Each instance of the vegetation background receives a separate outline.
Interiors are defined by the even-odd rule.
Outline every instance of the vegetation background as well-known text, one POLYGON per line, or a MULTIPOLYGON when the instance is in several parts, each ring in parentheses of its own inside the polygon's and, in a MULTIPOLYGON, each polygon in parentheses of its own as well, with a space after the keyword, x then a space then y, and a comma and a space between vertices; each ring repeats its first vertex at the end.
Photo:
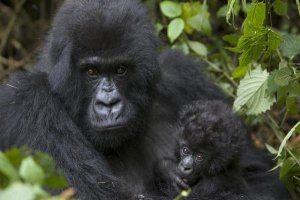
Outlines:
MULTIPOLYGON (((300 5, 299 0, 231 0, 225 1, 209 0, 143 0, 149 10, 158 34, 164 43, 171 48, 181 49, 185 53, 207 64, 207 72, 224 91, 231 97, 234 109, 241 115, 248 126, 253 141, 260 148, 266 148, 274 159, 274 168, 269 170, 279 169, 280 173, 279 177, 286 185, 294 199, 300 199, 300 67, 300 5)), ((43 43, 47 32, 51 26, 51 21, 62 0, 0 0, 0 80, 4 81, 9 74, 17 70, 31 70, 38 50, 43 43)), ((33 158, 36 167, 44 165, 29 152, 23 157, 19 151, 15 149, 14 153, 8 152, 0 154, 0 178, 6 177, 8 182, 0 186, 0 198, 2 189, 11 185, 10 181, 14 179, 1 169, 1 163, 10 163, 11 167, 18 171, 21 167, 22 159, 33 158), (19 163, 14 163, 12 154, 19 155, 19 163)), ((23 174, 14 174, 22 181, 28 183, 23 169, 23 174)), ((36 182, 42 187, 45 182, 36 182)), ((44 169, 46 174, 50 170, 44 169)), ((65 197, 58 198, 69 198, 69 194, 65 197)), ((40 193, 34 193, 37 197, 40 193)), ((58 185, 62 182, 58 181, 58 185)))

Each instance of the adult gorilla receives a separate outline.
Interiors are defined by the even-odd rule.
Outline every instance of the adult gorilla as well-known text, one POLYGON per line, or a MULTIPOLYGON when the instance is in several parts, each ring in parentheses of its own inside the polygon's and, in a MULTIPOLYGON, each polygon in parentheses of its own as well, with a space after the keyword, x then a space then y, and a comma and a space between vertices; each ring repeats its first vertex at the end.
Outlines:
MULTIPOLYGON (((13 75, 8 83, 2 86, 0 92, 0 145, 2 150, 10 147, 27 145, 34 149, 39 149, 51 153, 65 173, 71 185, 76 188, 81 199, 125 199, 125 194, 148 194, 151 186, 153 162, 172 153, 173 141, 172 132, 169 128, 176 118, 176 113, 181 106, 196 99, 224 99, 223 94, 204 76, 196 68, 195 64, 177 52, 167 52, 160 56, 158 64, 156 50, 156 39, 145 11, 138 2, 126 0, 67 0, 58 13, 44 49, 41 53, 36 69, 30 73, 21 73, 13 75)), ((269 167, 261 154, 255 152, 247 145, 243 159, 243 165, 245 165, 245 177, 249 182, 250 188, 259 187, 263 194, 281 199, 285 191, 275 176, 264 173, 269 167)))

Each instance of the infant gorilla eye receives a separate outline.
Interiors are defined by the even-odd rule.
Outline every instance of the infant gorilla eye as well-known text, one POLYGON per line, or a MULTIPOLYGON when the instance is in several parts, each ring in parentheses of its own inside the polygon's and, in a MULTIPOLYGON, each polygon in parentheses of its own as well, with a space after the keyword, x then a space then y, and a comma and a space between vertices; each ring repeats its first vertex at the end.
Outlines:
POLYGON ((123 65, 121 65, 117 67, 115 73, 119 76, 121 77, 126 75, 127 73, 127 67, 123 65))
POLYGON ((197 162, 202 162, 203 160, 203 154, 202 153, 198 153, 196 156, 196 158, 195 158, 197 162))
POLYGON ((183 147, 182 150, 183 155, 189 155, 190 154, 190 150, 186 147, 183 147))
POLYGON ((99 73, 98 69, 94 66, 88 66, 86 69, 86 71, 87 75, 91 76, 95 76, 95 75, 99 74, 99 73))

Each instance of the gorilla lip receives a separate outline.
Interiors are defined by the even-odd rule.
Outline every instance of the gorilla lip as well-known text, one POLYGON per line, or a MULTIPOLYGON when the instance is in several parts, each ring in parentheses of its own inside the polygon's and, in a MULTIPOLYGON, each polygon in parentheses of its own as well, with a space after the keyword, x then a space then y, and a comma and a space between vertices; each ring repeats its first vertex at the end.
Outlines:
POLYGON ((99 131, 113 130, 120 129, 126 127, 126 124, 120 124, 122 123, 119 124, 108 126, 97 127, 96 130, 99 131))

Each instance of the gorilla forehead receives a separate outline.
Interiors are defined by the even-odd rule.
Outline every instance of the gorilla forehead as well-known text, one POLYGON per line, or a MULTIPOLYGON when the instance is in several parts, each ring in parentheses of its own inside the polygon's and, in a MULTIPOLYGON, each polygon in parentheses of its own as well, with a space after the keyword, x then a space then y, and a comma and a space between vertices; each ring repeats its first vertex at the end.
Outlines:
POLYGON ((109 50, 113 52, 125 50, 130 46, 132 52, 141 50, 145 45, 148 49, 155 46, 153 39, 152 25, 149 23, 146 11, 140 4, 133 0, 68 0, 59 12, 55 20, 53 32, 58 37, 66 37, 67 40, 73 43, 77 42, 75 46, 81 50, 105 51, 109 50), (59 32, 55 33, 57 29, 59 32))

